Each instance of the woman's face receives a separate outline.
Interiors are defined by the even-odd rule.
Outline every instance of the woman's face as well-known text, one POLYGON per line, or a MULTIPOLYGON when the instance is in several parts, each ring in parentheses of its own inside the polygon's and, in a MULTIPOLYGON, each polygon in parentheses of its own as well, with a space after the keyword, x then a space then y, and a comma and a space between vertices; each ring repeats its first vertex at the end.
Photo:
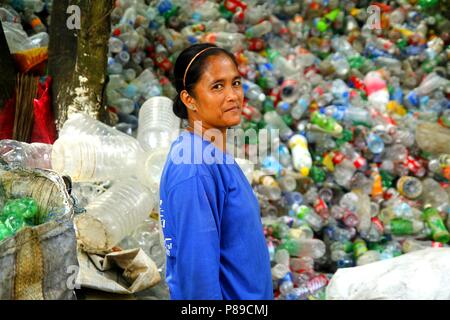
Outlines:
POLYGON ((206 66, 199 80, 193 89, 195 97, 196 112, 194 112, 192 121, 199 120, 203 122, 203 127, 209 127, 221 129, 237 125, 240 123, 244 96, 241 81, 241 77, 236 66, 232 60, 224 54, 210 56, 206 61, 206 66))

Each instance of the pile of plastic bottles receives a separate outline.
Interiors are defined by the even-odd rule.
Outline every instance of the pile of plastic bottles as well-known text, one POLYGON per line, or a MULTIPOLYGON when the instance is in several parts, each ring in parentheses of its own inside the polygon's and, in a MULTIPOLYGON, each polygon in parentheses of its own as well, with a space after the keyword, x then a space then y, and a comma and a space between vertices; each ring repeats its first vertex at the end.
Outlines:
MULTIPOLYGON (((442 2, 431 0, 400 0, 387 2, 314 0, 308 1, 281 1, 235 0, 215 1, 193 0, 189 1, 165 0, 156 1, 118 0, 112 15, 112 35, 110 41, 108 103, 120 116, 117 128, 131 134, 135 133, 139 108, 149 97, 163 95, 172 97, 176 94, 171 82, 173 65, 180 51, 193 43, 212 42, 235 53, 243 80, 245 103, 240 128, 244 130, 279 129, 280 141, 258 165, 251 182, 259 199, 265 232, 273 266, 273 275, 276 299, 321 299, 330 276, 338 268, 351 267, 394 257, 413 250, 444 245, 448 242, 450 178, 449 40, 450 20, 443 14, 450 9, 442 2)), ((245 137, 246 150, 252 144, 258 145, 258 139, 245 137)))
POLYGON ((50 16, 53 0, 5 0, 0 5, 0 20, 2 24, 11 54, 30 49, 48 46, 49 41, 48 28, 50 21, 50 16))

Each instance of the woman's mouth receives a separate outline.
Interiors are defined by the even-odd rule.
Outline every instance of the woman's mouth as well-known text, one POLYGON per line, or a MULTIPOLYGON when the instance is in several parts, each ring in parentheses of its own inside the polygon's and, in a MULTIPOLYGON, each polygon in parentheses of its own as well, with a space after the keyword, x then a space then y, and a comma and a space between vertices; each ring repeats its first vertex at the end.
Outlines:
POLYGON ((232 106, 225 110, 225 112, 238 112, 242 109, 238 106, 232 106))

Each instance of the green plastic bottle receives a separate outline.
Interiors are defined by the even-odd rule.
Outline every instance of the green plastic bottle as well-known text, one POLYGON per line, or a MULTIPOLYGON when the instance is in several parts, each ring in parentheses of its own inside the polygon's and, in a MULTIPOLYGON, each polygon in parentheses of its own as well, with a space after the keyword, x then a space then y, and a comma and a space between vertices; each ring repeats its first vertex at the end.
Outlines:
POLYGON ((386 226, 386 232, 390 233, 396 236, 412 235, 417 233, 421 231, 423 228, 423 224, 421 221, 405 219, 401 218, 395 218, 390 221, 386 226))
POLYGON ((331 25, 337 18, 341 10, 337 8, 333 10, 328 13, 322 18, 318 21, 316 26, 317 28, 320 32, 324 32, 328 30, 328 29, 331 25))
POLYGON ((5 220, 4 224, 9 230, 12 234, 14 234, 21 229, 26 226, 24 219, 21 217, 15 215, 11 215, 5 220))
POLYGON ((432 236, 433 240, 438 242, 447 243, 450 241, 450 234, 446 228, 444 223, 437 209, 429 207, 424 210, 423 214, 423 218, 432 231, 432 236))
POLYGON ((355 258, 357 258, 361 256, 366 252, 368 251, 368 249, 366 243, 363 239, 359 238, 358 238, 354 241, 353 245, 353 249, 355 258))
POLYGON ((319 128, 325 132, 328 133, 335 135, 341 134, 343 130, 342 126, 339 124, 332 118, 320 113, 316 110, 312 115, 311 119, 311 123, 319 128))
POLYGON ((16 199, 7 201, 2 211, 2 216, 7 217, 11 216, 15 216, 19 217, 23 219, 33 219, 37 215, 38 211, 38 206, 35 200, 31 198, 27 198, 16 199))
POLYGON ((1 222, 0 223, 0 241, 4 240, 4 239, 8 238, 13 235, 13 234, 10 229, 6 227, 6 225, 1 222))
POLYGON ((439 2, 439 0, 419 0, 419 6, 425 9, 430 9, 435 7, 439 2))

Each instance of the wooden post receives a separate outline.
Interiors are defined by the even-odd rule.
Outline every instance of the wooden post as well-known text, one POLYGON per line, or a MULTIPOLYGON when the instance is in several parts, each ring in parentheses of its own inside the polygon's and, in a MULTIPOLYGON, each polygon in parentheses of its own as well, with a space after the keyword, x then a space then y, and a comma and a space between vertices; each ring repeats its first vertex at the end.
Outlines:
POLYGON ((12 97, 13 90, 15 86, 16 73, 14 61, 13 60, 9 49, 1 22, 0 23, 0 110, 6 101, 12 97))
POLYGON ((104 92, 106 81, 106 76, 108 45, 111 30, 110 21, 110 14, 113 8, 113 0, 60 0, 54 2, 51 19, 49 53, 49 74, 53 77, 52 100, 58 130, 63 125, 69 114, 76 112, 84 112, 97 119, 105 119, 106 109, 104 101, 104 92), (80 29, 70 30, 66 24, 71 14, 66 12, 70 5, 75 5, 80 8, 81 18, 81 24, 80 29))

